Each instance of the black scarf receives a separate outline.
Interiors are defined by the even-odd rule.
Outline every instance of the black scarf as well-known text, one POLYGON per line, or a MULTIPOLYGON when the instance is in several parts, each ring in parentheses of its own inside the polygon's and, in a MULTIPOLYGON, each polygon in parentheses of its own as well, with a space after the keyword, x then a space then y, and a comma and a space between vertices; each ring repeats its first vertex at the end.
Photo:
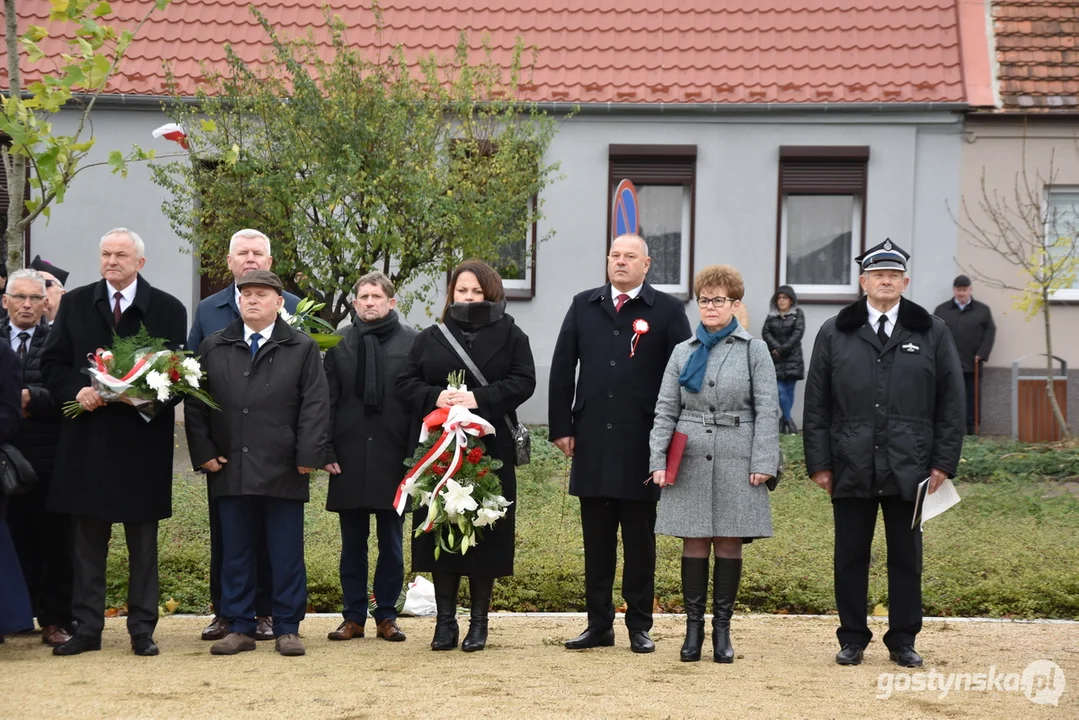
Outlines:
POLYGON ((449 316, 456 322, 470 347, 476 334, 480 328, 498 321, 504 316, 506 305, 505 299, 495 303, 485 301, 466 303, 452 303, 449 308, 449 316))
POLYGON ((363 342, 363 352, 357 351, 357 364, 355 390, 357 397, 363 398, 364 406, 377 412, 381 410, 381 405, 384 389, 383 353, 380 343, 390 337, 399 327, 399 315, 392 309, 389 314, 378 320, 370 322, 364 322, 357 317, 353 322, 358 341, 363 342))

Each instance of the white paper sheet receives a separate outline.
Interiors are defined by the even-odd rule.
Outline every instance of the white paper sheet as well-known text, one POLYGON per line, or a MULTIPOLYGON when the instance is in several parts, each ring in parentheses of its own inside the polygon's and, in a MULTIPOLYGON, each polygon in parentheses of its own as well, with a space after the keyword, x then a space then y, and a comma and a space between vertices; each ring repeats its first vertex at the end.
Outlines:
POLYGON ((920 529, 924 530, 924 525, 926 521, 943 513, 961 501, 960 497, 950 478, 946 479, 933 494, 928 493, 928 486, 930 479, 928 477, 919 484, 916 496, 915 510, 912 519, 911 529, 920 524, 920 529))

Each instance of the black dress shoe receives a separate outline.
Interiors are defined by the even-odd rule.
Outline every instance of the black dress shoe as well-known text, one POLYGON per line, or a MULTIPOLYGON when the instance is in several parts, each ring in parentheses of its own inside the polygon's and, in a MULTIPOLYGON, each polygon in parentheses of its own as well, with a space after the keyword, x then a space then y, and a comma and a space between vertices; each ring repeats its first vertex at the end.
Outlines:
POLYGON ((565 642, 565 647, 572 650, 593 648, 596 647, 610 647, 615 645, 615 640, 613 628, 599 629, 588 628, 577 637, 565 642))
POLYGON ((923 666, 923 661, 912 645, 905 645, 889 652, 890 659, 898 665, 904 667, 911 668, 923 666))
POLYGON ((836 663, 843 666, 848 666, 859 665, 863 661, 864 649, 854 644, 848 644, 843 646, 841 650, 836 656, 836 663))
POLYGON ((71 656, 80 654, 86 651, 99 651, 101 648, 101 638, 99 635, 93 636, 81 634, 76 634, 67 642, 52 649, 53 655, 60 656, 71 656))
POLYGON ((266 641, 275 639, 273 628, 273 622, 271 617, 265 616, 259 616, 257 619, 257 624, 254 636, 257 641, 266 641))
POLYGON ((139 634, 131 637, 131 644, 133 652, 136 656, 156 656, 160 653, 159 648, 154 641, 151 634, 139 634))
POLYGON ((655 651, 655 645, 646 630, 630 630, 630 642, 631 650, 635 653, 651 653, 655 651))

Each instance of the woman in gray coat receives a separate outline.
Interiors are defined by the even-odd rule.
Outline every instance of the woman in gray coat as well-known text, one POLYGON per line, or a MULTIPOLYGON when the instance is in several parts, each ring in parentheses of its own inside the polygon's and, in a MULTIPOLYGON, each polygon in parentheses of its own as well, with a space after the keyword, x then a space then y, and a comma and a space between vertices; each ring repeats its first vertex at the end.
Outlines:
POLYGON ((704 617, 711 549, 716 557, 713 575, 713 661, 730 664, 735 657, 728 633, 742 568, 742 543, 773 534, 766 481, 776 475, 780 457, 778 441, 778 398, 774 366, 767 346, 742 328, 735 316, 745 290, 741 274, 730 265, 711 265, 698 272, 693 283, 701 318, 694 337, 676 346, 667 365, 657 403, 655 422, 650 437, 651 480, 663 489, 657 514, 656 533, 683 538, 682 579, 688 631, 681 652, 681 661, 699 661, 704 638, 704 617), (676 478, 667 476, 667 452, 676 431, 688 436, 676 478))

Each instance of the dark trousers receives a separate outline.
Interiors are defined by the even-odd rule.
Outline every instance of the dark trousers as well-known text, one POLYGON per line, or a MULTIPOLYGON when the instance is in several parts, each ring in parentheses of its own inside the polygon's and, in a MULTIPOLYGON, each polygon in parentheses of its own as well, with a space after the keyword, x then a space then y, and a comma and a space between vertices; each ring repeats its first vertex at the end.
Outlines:
MULTIPOLYGON (((79 624, 77 631, 80 635, 100 636, 104 627, 104 616, 106 596, 106 568, 108 548, 112 532, 112 523, 77 515, 73 518, 74 556, 73 613, 79 624)), ((157 624, 159 601, 158 552, 158 521, 123 524, 128 552, 128 563, 127 628, 130 635, 152 634, 157 624)))
POLYGON ((612 626, 615 615, 612 597, 617 558, 618 531, 621 526, 624 559, 622 593, 627 605, 625 623, 630 630, 649 630, 652 626, 656 548, 654 529, 657 503, 653 501, 644 501, 580 497, 585 559, 586 605, 589 628, 604 629, 612 626))
MULTIPOLYGON (((220 513, 217 500, 210 492, 207 482, 210 541, 210 595, 215 614, 220 614, 221 600, 221 578, 222 562, 220 513)), ((259 541, 256 550, 255 581, 255 612, 257 617, 269 617, 272 612, 272 578, 268 546, 265 542, 259 541)), ((260 529, 259 537, 264 534, 260 529)))
POLYGON ((783 419, 789 422, 793 420, 791 413, 795 402, 797 380, 791 380, 781 379, 777 380, 779 403, 783 419))
POLYGON ((343 618, 362 625, 366 621, 368 606, 368 542, 371 516, 375 517, 378 552, 373 585, 376 607, 373 614, 376 623, 397 617, 396 604, 401 592, 404 580, 403 557, 403 518, 394 510, 361 510, 340 510, 339 517, 342 540, 342 548, 339 568, 344 601, 343 618))
POLYGON ((983 375, 980 368, 978 376, 977 390, 975 387, 975 376, 973 372, 963 374, 966 394, 966 409, 967 435, 974 435, 976 420, 980 422, 980 397, 983 375), (978 417, 976 418, 975 409, 975 396, 976 390, 979 397, 978 417))
POLYGON ((872 637, 867 621, 870 557, 878 506, 883 510, 887 550, 889 628, 883 639, 889 650, 913 644, 922 624, 921 583, 922 565, 922 534, 920 528, 910 529, 915 504, 896 496, 874 498, 841 498, 832 500, 835 530, 834 581, 840 624, 837 634, 840 645, 854 644, 865 649, 872 637))
POLYGON ((34 614, 40 626, 58 625, 66 627, 72 622, 73 564, 73 542, 70 516, 46 510, 48 479, 40 476, 38 486, 28 494, 10 498, 8 523, 30 595, 34 614))
POLYGON ((218 498, 222 544, 221 604, 218 614, 228 622, 232 632, 253 635, 257 625, 255 606, 256 560, 259 544, 268 546, 273 579, 272 612, 274 635, 296 634, 306 611, 306 572, 304 560, 304 501, 255 496, 228 496, 218 498))

